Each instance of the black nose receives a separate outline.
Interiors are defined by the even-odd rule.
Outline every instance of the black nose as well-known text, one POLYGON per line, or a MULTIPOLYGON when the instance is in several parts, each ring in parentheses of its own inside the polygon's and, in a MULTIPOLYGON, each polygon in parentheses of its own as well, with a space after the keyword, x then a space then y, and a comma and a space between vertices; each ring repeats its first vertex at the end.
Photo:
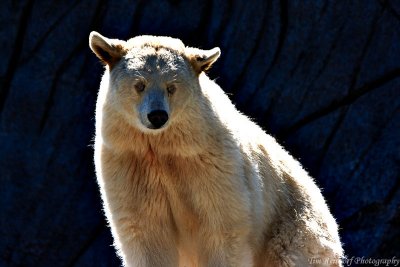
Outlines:
POLYGON ((162 127, 168 120, 168 114, 166 111, 162 110, 157 110, 150 112, 147 116, 149 121, 151 122, 155 129, 158 129, 162 127))

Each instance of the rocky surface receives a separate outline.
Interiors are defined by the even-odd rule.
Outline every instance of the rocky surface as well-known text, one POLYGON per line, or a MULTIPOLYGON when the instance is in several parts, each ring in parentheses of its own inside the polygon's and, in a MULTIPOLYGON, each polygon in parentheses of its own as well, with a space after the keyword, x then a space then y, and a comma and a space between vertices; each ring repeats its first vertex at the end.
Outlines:
POLYGON ((120 266, 111 245, 112 240, 101 210, 100 199, 95 179, 91 147, 94 129, 94 107, 102 66, 88 48, 88 33, 94 29, 107 36, 124 39, 140 34, 169 35, 181 38, 188 45, 204 48, 221 47, 222 56, 210 73, 227 92, 240 110, 252 117, 299 159, 321 187, 341 227, 341 235, 347 255, 379 258, 400 257, 400 6, 396 0, 340 1, 211 1, 178 1, 106 1, 36 1, 32 0, 4 1, 0 4, 0 228, 0 266, 120 266))

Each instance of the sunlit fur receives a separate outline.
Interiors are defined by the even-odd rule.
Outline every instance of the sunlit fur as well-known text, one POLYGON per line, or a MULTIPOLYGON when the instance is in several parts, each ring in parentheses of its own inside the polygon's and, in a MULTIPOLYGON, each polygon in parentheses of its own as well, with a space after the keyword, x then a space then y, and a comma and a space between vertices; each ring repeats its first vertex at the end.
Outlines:
POLYGON ((237 110, 220 87, 206 76, 202 70, 209 68, 219 55, 219 48, 208 51, 185 47, 180 40, 153 36, 136 37, 127 42, 106 38, 96 33, 91 33, 90 44, 92 49, 106 65, 98 96, 96 116, 95 161, 98 180, 104 204, 104 209, 110 225, 118 252, 125 266, 155 267, 178 266, 235 266, 239 267, 252 266, 310 266, 310 262, 317 263, 312 266, 341 266, 342 250, 338 235, 337 225, 329 210, 319 189, 304 169, 270 136, 248 118, 237 110), (139 79, 144 79, 150 89, 163 90, 170 81, 176 83, 177 88, 173 95, 165 97, 169 108, 170 118, 166 126, 158 130, 147 129, 139 119, 142 94, 135 91, 134 84, 139 79))

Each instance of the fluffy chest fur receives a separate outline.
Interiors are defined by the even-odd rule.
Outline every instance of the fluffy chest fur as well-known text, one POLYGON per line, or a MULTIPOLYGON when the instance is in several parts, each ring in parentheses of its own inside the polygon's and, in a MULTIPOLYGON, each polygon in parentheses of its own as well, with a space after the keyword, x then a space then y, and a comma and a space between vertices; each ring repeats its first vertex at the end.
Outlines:
POLYGON ((142 156, 132 152, 116 154, 103 146, 101 155, 103 172, 107 179, 103 180, 103 186, 107 188, 106 197, 115 200, 109 203, 113 221, 122 224, 126 224, 131 231, 123 234, 136 235, 135 229, 141 229, 144 224, 159 223, 172 230, 173 236, 172 242, 176 243, 181 261, 186 262, 199 262, 202 244, 202 236, 217 236, 223 239, 238 232, 251 230, 251 202, 248 190, 242 190, 247 187, 242 175, 241 166, 232 165, 220 155, 209 152, 190 157, 183 157, 167 155, 162 156, 158 155, 150 147, 142 156), (130 212, 126 213, 128 205, 130 212))
POLYGON ((242 189, 246 186, 242 176, 243 172, 239 166, 231 165, 219 155, 208 152, 190 157, 183 157, 168 155, 157 155, 150 147, 142 156, 132 152, 127 152, 117 155, 103 147, 102 159, 104 171, 113 170, 108 176, 107 183, 116 190, 130 191, 133 202, 141 202, 142 208, 146 209, 147 215, 157 216, 160 211, 166 212, 177 228, 178 232, 187 228, 196 228, 199 223, 209 225, 213 227, 230 227, 226 215, 233 221, 245 218, 237 218, 229 211, 242 207, 244 203, 249 203, 249 197, 242 189), (225 202, 220 198, 231 198, 225 202))

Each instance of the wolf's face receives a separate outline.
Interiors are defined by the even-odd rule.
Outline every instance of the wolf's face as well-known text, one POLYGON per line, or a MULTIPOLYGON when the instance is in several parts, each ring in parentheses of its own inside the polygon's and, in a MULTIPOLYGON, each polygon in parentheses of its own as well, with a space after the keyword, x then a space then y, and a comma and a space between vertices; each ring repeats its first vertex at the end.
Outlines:
POLYGON ((177 115, 184 110, 186 104, 191 97, 194 89, 192 85, 196 83, 197 78, 192 69, 189 62, 182 56, 171 50, 164 48, 155 48, 150 46, 148 47, 135 48, 129 51, 111 71, 111 80, 113 84, 109 93, 114 100, 115 105, 133 125, 144 131, 156 132, 169 126, 177 115))
POLYGON ((198 77, 201 72, 209 68, 220 55, 220 50, 216 48, 209 50, 203 50, 185 47, 180 40, 168 37, 142 36, 133 38, 126 42, 114 39, 108 39, 96 33, 92 33, 90 39, 90 45, 92 49, 101 60, 107 64, 110 72, 109 89, 107 96, 109 104, 119 111, 130 124, 144 132, 156 133, 168 128, 185 109, 189 100, 196 101, 193 97, 196 90, 200 90, 198 77))

